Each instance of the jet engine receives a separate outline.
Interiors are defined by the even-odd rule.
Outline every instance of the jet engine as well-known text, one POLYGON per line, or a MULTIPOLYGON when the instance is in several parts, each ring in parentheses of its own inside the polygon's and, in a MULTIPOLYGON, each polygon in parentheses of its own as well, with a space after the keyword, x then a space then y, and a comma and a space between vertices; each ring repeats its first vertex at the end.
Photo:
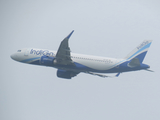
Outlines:
POLYGON ((42 56, 40 60, 40 64, 42 65, 49 66, 53 66, 54 65, 53 60, 54 62, 54 57, 48 56, 42 56))
POLYGON ((57 72, 57 77, 63 78, 70 79, 78 74, 78 73, 71 71, 62 70, 58 69, 57 72))

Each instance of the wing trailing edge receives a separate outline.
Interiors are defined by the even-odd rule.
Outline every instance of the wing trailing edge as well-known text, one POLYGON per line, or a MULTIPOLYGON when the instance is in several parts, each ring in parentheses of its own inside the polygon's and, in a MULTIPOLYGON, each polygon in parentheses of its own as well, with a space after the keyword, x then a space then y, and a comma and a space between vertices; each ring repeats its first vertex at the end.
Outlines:
POLYGON ((119 73, 115 74, 117 75, 112 76, 108 76, 104 75, 91 72, 84 72, 92 75, 94 75, 105 78, 108 77, 117 77, 121 74, 119 73))

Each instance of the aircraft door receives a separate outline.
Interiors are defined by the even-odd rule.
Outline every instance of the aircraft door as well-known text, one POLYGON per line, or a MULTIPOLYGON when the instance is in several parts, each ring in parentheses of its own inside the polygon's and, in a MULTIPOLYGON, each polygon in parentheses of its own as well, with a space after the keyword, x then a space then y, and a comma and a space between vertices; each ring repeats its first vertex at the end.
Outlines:
POLYGON ((26 49, 24 53, 25 56, 28 56, 29 54, 29 49, 26 49))

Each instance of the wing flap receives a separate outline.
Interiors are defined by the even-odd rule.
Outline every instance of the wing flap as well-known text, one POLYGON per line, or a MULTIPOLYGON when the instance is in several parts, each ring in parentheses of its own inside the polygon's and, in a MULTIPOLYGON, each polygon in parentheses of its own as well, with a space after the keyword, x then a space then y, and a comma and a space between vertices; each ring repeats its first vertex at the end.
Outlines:
POLYGON ((105 78, 108 77, 117 77, 121 74, 119 73, 115 74, 117 75, 112 76, 108 76, 104 75, 91 72, 84 72, 92 75, 94 75, 105 78))

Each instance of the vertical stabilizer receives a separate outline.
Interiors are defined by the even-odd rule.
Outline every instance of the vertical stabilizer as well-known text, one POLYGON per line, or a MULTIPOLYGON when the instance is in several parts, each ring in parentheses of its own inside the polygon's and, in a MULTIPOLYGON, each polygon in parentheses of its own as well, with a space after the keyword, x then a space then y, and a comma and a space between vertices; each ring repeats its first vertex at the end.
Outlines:
POLYGON ((152 40, 146 40, 144 41, 130 53, 124 58, 127 60, 132 60, 134 58, 138 58, 139 62, 142 63, 147 52, 152 42, 152 40))

